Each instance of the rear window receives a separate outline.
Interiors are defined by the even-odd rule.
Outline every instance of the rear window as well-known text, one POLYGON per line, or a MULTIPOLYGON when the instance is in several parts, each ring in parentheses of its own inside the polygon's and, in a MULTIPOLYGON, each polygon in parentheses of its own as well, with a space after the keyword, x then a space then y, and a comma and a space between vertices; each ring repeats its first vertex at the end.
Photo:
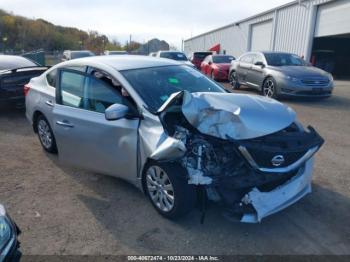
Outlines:
POLYGON ((210 52, 203 52, 201 53, 194 53, 193 58, 198 59, 204 60, 206 56, 213 54, 210 52))
POLYGON ((36 66, 38 65, 28 59, 25 58, 20 56, 1 55, 0 56, 0 70, 13 69, 25 67, 29 67, 36 66))

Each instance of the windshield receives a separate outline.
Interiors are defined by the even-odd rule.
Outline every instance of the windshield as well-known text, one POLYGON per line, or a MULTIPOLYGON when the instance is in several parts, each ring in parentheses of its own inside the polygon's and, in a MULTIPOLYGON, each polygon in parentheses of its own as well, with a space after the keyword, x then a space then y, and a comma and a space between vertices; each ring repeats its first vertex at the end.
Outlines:
POLYGON ((213 63, 232 63, 230 62, 235 59, 234 58, 233 56, 212 56, 213 60, 213 63))
POLYGON ((304 60, 303 60, 299 57, 298 56, 293 54, 277 53, 266 53, 264 54, 268 65, 275 66, 304 66, 305 64, 304 60))
POLYGON ((175 66, 157 67, 120 71, 123 76, 124 76, 147 105, 151 112, 156 112, 169 97, 172 94, 184 90, 191 92, 226 92, 217 84, 210 80, 197 70, 185 65, 175 66))
POLYGON ((95 55, 91 52, 72 52, 71 54, 71 58, 73 59, 92 56, 95 55))
POLYGON ((166 58, 174 60, 182 61, 186 61, 188 60, 185 54, 184 54, 180 52, 161 52, 159 57, 166 58))

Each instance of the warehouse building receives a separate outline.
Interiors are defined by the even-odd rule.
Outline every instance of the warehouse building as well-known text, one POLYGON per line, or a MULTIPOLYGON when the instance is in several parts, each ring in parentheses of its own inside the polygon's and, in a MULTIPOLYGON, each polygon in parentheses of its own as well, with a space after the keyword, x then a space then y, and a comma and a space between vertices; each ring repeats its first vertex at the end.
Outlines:
POLYGON ((230 54, 238 57, 243 53, 247 51, 281 51, 294 53, 303 57, 308 61, 319 67, 331 72, 338 77, 350 77, 350 0, 301 0, 292 2, 276 8, 211 31, 191 38, 184 41, 184 52, 189 55, 191 52, 209 50, 213 47, 216 49, 220 49, 220 53, 230 54))

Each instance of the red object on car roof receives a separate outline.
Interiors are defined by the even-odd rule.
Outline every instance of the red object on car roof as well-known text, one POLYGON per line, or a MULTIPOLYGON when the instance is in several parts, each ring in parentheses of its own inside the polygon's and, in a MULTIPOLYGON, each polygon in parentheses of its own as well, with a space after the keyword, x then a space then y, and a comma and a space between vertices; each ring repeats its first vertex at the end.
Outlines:
POLYGON ((218 53, 220 52, 220 44, 217 44, 215 45, 208 50, 210 51, 214 51, 218 53))

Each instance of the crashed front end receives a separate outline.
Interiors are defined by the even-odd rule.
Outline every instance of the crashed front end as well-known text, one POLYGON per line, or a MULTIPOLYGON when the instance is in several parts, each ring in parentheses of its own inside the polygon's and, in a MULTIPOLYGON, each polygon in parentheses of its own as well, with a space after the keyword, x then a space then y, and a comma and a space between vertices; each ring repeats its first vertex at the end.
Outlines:
POLYGON ((152 154, 151 158, 160 161, 177 161, 187 170, 188 182, 205 190, 208 199, 223 204, 232 218, 238 219, 242 222, 254 223, 259 222, 265 217, 281 210, 296 202, 311 191, 311 181, 313 165, 313 157, 324 141, 312 127, 305 129, 295 121, 295 112, 275 100, 243 95, 181 92, 176 94, 167 101, 159 111, 160 118, 167 133, 167 137, 152 154))

